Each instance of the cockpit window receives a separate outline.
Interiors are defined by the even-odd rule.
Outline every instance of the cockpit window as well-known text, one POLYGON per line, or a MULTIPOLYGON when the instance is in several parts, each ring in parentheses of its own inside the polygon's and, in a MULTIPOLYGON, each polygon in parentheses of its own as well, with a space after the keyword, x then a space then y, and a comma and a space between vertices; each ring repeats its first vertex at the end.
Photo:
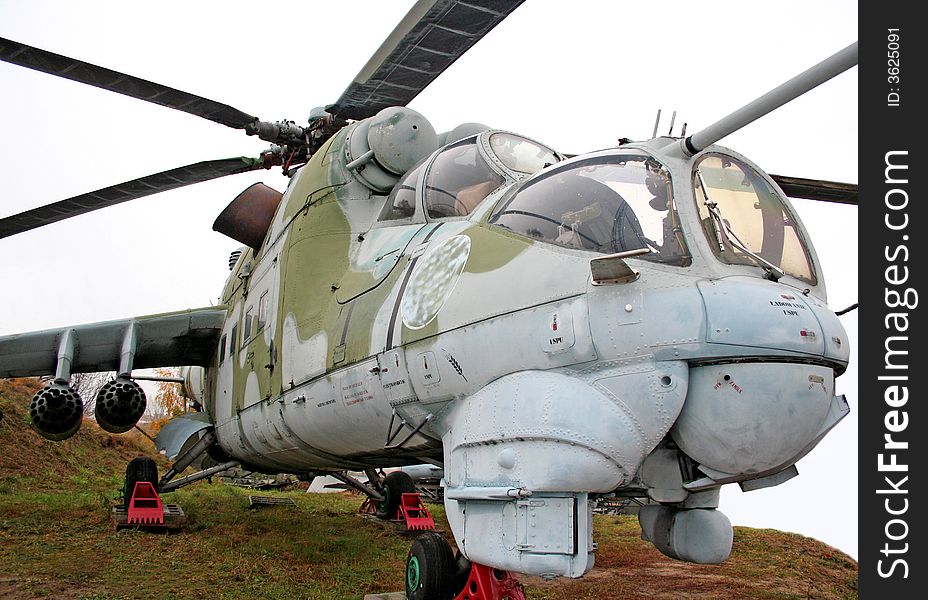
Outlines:
POLYGON ((507 168, 517 173, 526 174, 533 174, 545 168, 558 162, 558 157, 552 150, 525 138, 511 134, 501 132, 492 134, 489 139, 490 146, 493 152, 507 168))
POLYGON ((475 137, 443 150, 434 160, 428 170, 424 198, 428 217, 434 219, 469 215, 481 200, 504 183, 505 179, 493 170, 479 154, 475 137))
POLYGON ((779 196, 760 174, 747 164, 733 157, 711 153, 698 160, 694 175, 695 196, 705 232, 716 255, 728 264, 744 264, 760 266, 768 269, 772 266, 808 283, 816 284, 811 261, 799 231, 796 220, 779 196))
POLYGON ((415 215, 416 201, 416 191, 422 172, 425 158, 409 170, 400 182, 395 185, 378 219, 380 221, 391 221, 405 219, 410 219, 415 215))
POLYGON ((524 183, 502 200, 490 219, 491 223, 532 238, 561 246, 609 254, 640 249, 650 249, 651 253, 640 256, 645 260, 687 266, 691 262, 679 224, 679 218, 673 204, 670 173, 652 156, 634 153, 598 157, 567 165, 524 183))

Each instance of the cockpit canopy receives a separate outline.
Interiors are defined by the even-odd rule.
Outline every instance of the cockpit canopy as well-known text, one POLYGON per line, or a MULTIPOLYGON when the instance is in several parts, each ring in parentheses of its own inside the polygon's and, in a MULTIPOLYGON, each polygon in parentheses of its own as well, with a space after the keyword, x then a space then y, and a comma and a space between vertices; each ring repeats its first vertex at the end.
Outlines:
POLYGON ((652 251, 640 257, 645 260, 685 266, 690 264, 690 256, 683 237, 674 205, 669 171, 652 156, 636 151, 598 156, 567 164, 528 180, 508 193, 494 210, 489 222, 525 236, 564 247, 609 254, 644 249, 652 251))
POLYGON ((716 256, 725 263, 742 264, 765 267, 774 266, 789 275, 814 285, 816 280, 812 262, 795 217, 771 185, 751 166, 731 156, 718 153, 707 153, 698 160, 694 172, 693 183, 697 205, 705 233, 716 256))
POLYGON ((393 221, 413 218, 416 212, 417 191, 424 182, 421 193, 427 218, 431 220, 470 215, 480 202, 505 183, 516 181, 557 162, 561 159, 554 151, 536 142, 514 134, 496 131, 470 137, 445 147, 412 167, 395 187, 386 202, 378 221, 393 221))
POLYGON ((505 182, 505 178, 493 169, 478 151, 477 138, 468 138, 441 151, 430 164, 426 176, 424 194, 425 207, 428 218, 433 219, 468 215, 487 195, 505 182))

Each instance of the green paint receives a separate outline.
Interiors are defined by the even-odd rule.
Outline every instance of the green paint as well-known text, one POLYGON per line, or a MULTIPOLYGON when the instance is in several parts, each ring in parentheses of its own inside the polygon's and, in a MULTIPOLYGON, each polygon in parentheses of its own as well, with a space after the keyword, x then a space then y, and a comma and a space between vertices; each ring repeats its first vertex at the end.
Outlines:
MULTIPOLYGON (((232 392, 236 411, 244 407, 246 382, 252 372, 257 379, 260 398, 274 398, 290 387, 290 381, 282 381, 282 354, 294 350, 284 345, 284 326, 289 314, 295 321, 297 339, 305 341, 324 333, 327 341, 326 369, 342 368, 366 360, 382 349, 386 340, 372 340, 373 321, 386 304, 393 302, 392 294, 405 276, 409 267, 408 252, 418 244, 430 226, 409 224, 402 232, 392 228, 368 231, 352 231, 347 214, 376 216, 384 197, 374 194, 344 170, 343 159, 348 132, 344 130, 329 140, 297 174, 290 186, 281 207, 284 226, 281 242, 275 246, 281 288, 272 297, 277 302, 276 319, 273 342, 278 359, 271 370, 271 348, 261 334, 238 344, 247 357, 243 367, 237 355, 234 359, 232 392), (396 257, 386 258, 394 264, 382 263, 382 256, 396 249, 396 257), (359 246, 358 235, 368 238, 360 242, 369 246, 359 246)), ((464 233, 471 238, 471 250, 464 272, 481 275, 504 267, 534 242, 489 225, 458 222, 444 224, 436 239, 464 233)), ((222 297, 228 306, 243 303, 237 330, 240 337, 245 330, 244 315, 250 305, 258 306, 259 298, 255 297, 253 276, 240 280, 245 263, 251 263, 252 273, 260 272, 273 257, 263 255, 267 247, 256 258, 248 248, 228 281, 222 297)), ((407 344, 439 335, 454 324, 442 323, 441 314, 424 327, 414 331, 401 324, 395 344, 407 344)), ((390 117, 397 122, 403 117, 401 112, 390 117)), ((215 391, 215 380, 209 379, 215 391)))
POLYGON ((426 226, 419 224, 381 228, 376 228, 366 233, 360 247, 356 251, 357 255, 353 258, 351 267, 338 284, 337 298, 339 302, 346 303, 377 286, 395 269, 401 258, 409 249, 411 240, 421 233, 426 226), (360 256, 365 256, 365 261, 361 261, 360 256))
MULTIPOLYGON (((297 319, 300 339, 308 339, 318 332, 325 323, 335 323, 328 311, 334 300, 331 286, 343 275, 347 265, 347 254, 350 231, 347 220, 337 200, 336 190, 343 182, 335 172, 336 164, 326 160, 331 155, 336 155, 345 136, 340 134, 333 137, 296 176, 282 208, 285 226, 283 243, 272 247, 278 253, 276 264, 270 268, 279 268, 280 289, 271 295, 277 303, 276 322, 267 322, 264 327, 273 327, 275 334, 272 340, 277 355, 272 367, 271 347, 265 339, 264 330, 253 331, 249 340, 243 339, 246 310, 252 305, 255 317, 259 309, 260 296, 256 293, 254 275, 241 279, 246 264, 251 264, 252 274, 260 271, 274 256, 267 255, 268 247, 264 246, 256 257, 248 248, 226 284, 222 297, 229 307, 241 302, 242 308, 237 325, 237 340, 228 340, 228 344, 236 344, 236 354, 232 359, 233 380, 231 388, 233 412, 244 409, 246 383, 251 372, 257 378, 259 399, 277 397, 286 383, 282 381, 281 354, 287 351, 283 343, 283 327, 286 316, 292 312, 297 319), (246 359, 241 367, 240 353, 245 353, 246 359)), ((210 396, 214 398, 217 387, 215 376, 209 376, 210 396)), ((274 273, 270 271, 264 276, 274 278, 274 273)), ((333 339, 333 331, 328 329, 329 339, 333 339)), ((223 418, 233 415, 217 415, 223 418)))
POLYGON ((533 242, 523 237, 517 236, 501 228, 488 225, 477 225, 464 232, 472 239, 471 252, 463 271, 470 273, 484 273, 501 268, 530 247, 533 242))
POLYGON ((420 583, 420 570, 418 558, 414 556, 411 556, 408 561, 407 566, 407 590, 414 590, 418 588, 420 583))
POLYGON ((438 335, 441 331, 440 326, 440 314, 424 327, 419 329, 410 329, 403 323, 401 333, 401 343, 404 345, 438 335))

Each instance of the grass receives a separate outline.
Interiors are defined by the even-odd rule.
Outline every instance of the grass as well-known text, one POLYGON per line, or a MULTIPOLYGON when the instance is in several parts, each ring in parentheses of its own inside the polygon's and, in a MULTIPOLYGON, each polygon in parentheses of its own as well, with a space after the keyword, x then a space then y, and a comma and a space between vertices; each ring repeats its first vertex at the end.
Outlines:
MULTIPOLYGON (((166 500, 182 505, 190 520, 187 530, 177 534, 152 534, 129 529, 114 535, 106 493, 59 492, 54 494, 22 492, 0 499, 0 579, 25 597, 48 595, 53 597, 212 598, 302 598, 339 599, 360 597, 358 590, 388 591, 402 587, 402 571, 408 540, 356 514, 359 498, 345 494, 308 495, 298 492, 290 493, 297 506, 248 510, 248 490, 213 483, 178 492, 166 500)), ((0 582, 0 597, 5 595, 0 582)))
MULTIPOLYGON (((412 539, 356 514, 362 498, 347 493, 306 494, 299 490, 273 493, 293 498, 295 505, 248 510, 248 490, 204 481, 164 497, 168 502, 180 504, 189 518, 186 529, 176 534, 153 534, 126 529, 116 535, 109 511, 117 500, 127 459, 151 448, 144 440, 124 441, 86 425, 72 440, 55 444, 43 440, 20 423, 31 389, 25 384, 0 381, 0 449, 0 598, 56 598, 85 600, 218 598, 343 600, 363 598, 364 594, 403 590, 404 560, 412 539)), ((546 581, 522 576, 528 598, 535 600, 712 598, 857 598, 857 564, 846 555, 815 540, 783 532, 736 527, 733 556, 721 566, 694 565, 667 559, 642 539, 635 517, 595 516, 594 526, 598 549, 595 569, 582 579, 546 581)), ((441 506, 429 505, 441 529, 450 532, 441 506)))

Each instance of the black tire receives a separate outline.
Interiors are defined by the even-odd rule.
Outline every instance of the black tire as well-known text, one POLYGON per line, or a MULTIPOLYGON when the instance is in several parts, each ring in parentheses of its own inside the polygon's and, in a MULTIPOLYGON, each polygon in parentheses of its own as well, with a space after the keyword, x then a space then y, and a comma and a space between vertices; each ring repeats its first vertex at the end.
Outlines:
POLYGON ((124 508, 128 509, 136 483, 142 481, 151 482, 157 491, 158 475, 157 465, 152 458, 145 456, 140 456, 131 460, 127 465, 123 495, 124 508))
POLYGON ((453 582, 455 571, 455 562, 450 545, 441 535, 435 532, 428 532, 416 538, 409 551, 406 562, 405 590, 407 600, 450 600, 454 597, 453 582))
POLYGON ((412 493, 416 491, 414 483, 410 476, 406 473, 401 471, 395 471, 386 475, 382 483, 384 500, 376 504, 375 516, 385 520, 393 518, 396 514, 403 493, 412 493))

